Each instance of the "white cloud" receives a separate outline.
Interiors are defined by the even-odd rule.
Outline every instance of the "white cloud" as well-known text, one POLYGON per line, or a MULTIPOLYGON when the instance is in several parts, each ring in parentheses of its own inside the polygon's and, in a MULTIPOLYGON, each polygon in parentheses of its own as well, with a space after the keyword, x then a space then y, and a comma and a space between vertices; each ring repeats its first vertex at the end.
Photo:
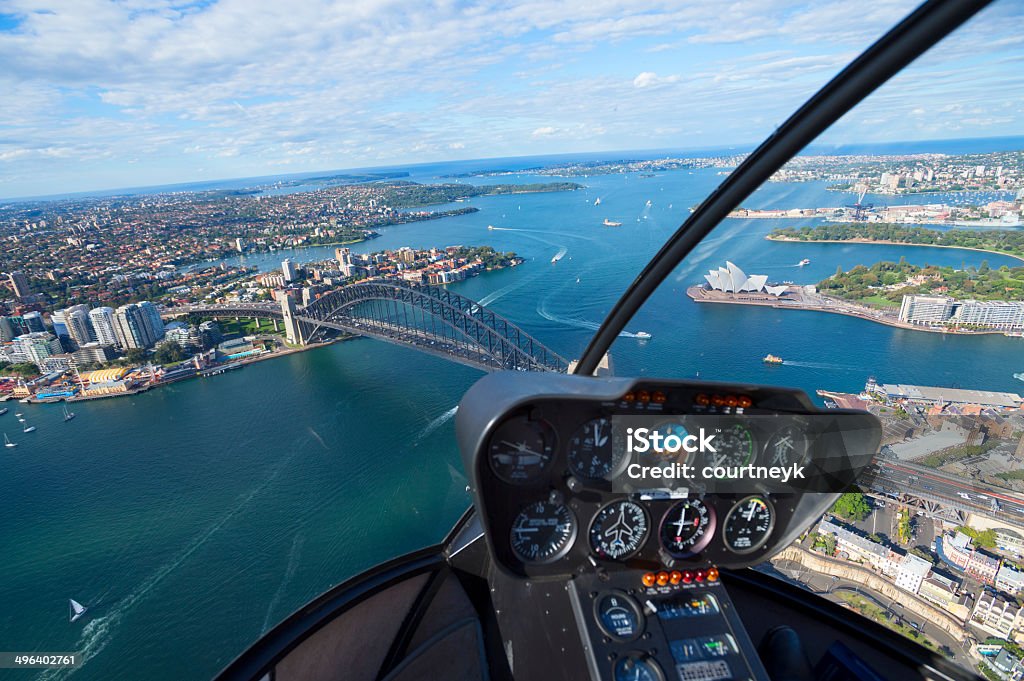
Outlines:
POLYGON ((558 132, 558 129, 552 126, 545 126, 534 129, 531 135, 535 138, 546 137, 554 135, 558 132))
POLYGON ((665 84, 675 83, 680 80, 680 76, 676 75, 672 75, 663 77, 659 77, 655 72, 645 71, 637 75, 633 80, 633 86, 637 88, 644 88, 657 86, 665 84))

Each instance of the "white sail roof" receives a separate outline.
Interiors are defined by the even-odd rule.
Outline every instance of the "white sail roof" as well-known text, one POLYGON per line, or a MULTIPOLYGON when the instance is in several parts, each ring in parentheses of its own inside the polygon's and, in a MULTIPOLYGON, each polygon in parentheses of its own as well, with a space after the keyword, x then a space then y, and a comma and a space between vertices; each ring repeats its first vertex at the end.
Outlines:
POLYGON ((777 297, 786 292, 787 286, 767 286, 767 275, 747 275, 740 267, 727 260, 726 266, 710 270, 704 277, 712 289, 728 293, 751 292, 764 292, 777 297))

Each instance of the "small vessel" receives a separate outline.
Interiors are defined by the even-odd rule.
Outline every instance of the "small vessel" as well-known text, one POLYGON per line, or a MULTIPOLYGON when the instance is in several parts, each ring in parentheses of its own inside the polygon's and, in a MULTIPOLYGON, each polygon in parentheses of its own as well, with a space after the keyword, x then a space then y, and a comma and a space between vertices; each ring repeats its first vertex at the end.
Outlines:
POLYGON ((1 409, 0 410, 0 415, 3 415, 9 412, 9 408, 5 407, 1 409))
POLYGON ((772 354, 768 354, 763 358, 763 362, 767 364, 777 364, 781 365, 785 361, 780 357, 776 356, 772 354))
POLYGON ((17 412, 16 411, 15 416, 21 418, 23 414, 19 412, 17 412))
POLYGON ((64 421, 66 422, 71 420, 75 418, 76 414, 68 410, 67 405, 63 405, 64 421))
POLYGON ((802 267, 807 265, 811 263, 810 259, 804 259, 800 260, 799 266, 802 267))
POLYGON ((652 207, 652 202, 651 200, 647 200, 645 206, 649 208, 652 207))
POLYGON ((580 283, 580 279, 581 278, 577 277, 576 282, 578 284, 580 283))
POLYGON ((69 599, 69 622, 74 622, 82 616, 87 610, 87 608, 73 599, 69 599))
POLYGON ((596 206, 601 204, 601 200, 598 196, 595 200, 593 205, 595 205, 596 206))
POLYGON ((622 223, 620 222, 613 221, 609 219, 606 218, 603 222, 604 227, 605 226, 612 227, 617 227, 622 225, 622 223))
POLYGON ((565 256, 567 251, 564 249, 562 249, 552 257, 551 264, 555 264, 565 256))
POLYGON ((19 417, 18 420, 19 422, 24 423, 25 423, 26 419, 22 418, 24 417, 19 417))
POLYGON ((9 438, 7 434, 5 432, 4 436, 5 440, 5 447, 10 448, 12 448, 18 446, 17 443, 12 442, 9 438))
POLYGON ((635 333, 635 338, 642 340, 646 340, 652 338, 652 336, 650 333, 643 331, 639 331, 635 333))
MULTIPOLYGON (((22 432, 27 433, 32 432, 36 430, 36 427, 34 426, 29 425, 25 425, 22 432)), ((20 420, 24 423, 24 418, 20 420)))
POLYGON ((489 230, 493 230, 496 228, 492 225, 488 225, 487 228, 489 230))

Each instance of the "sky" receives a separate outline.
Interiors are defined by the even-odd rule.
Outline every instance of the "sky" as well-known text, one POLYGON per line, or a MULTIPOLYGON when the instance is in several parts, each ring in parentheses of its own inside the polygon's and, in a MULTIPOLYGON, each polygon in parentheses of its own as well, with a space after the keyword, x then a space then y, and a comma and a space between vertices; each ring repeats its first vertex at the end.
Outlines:
MULTIPOLYGON (((213 0, 0 0, 0 198, 111 188, 433 161, 631 149, 679 149, 754 144, 766 136, 812 93, 917 4, 904 0, 707 2, 703 0, 533 0, 517 3, 500 0, 333 0, 213 0)), ((845 143, 1024 135, 1024 0, 1000 0, 923 57, 834 126, 822 141, 845 143)))

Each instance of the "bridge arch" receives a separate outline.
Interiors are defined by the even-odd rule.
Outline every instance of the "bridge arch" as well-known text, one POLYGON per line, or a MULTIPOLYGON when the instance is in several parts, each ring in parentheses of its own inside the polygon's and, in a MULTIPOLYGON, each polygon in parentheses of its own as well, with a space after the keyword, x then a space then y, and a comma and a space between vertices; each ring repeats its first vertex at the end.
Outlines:
POLYGON ((307 325, 305 337, 309 338, 326 328, 375 337, 387 341, 406 345, 486 370, 510 370, 567 372, 568 361, 545 346, 512 322, 472 300, 440 286, 430 286, 397 280, 368 280, 337 289, 296 311, 296 320, 307 325))

